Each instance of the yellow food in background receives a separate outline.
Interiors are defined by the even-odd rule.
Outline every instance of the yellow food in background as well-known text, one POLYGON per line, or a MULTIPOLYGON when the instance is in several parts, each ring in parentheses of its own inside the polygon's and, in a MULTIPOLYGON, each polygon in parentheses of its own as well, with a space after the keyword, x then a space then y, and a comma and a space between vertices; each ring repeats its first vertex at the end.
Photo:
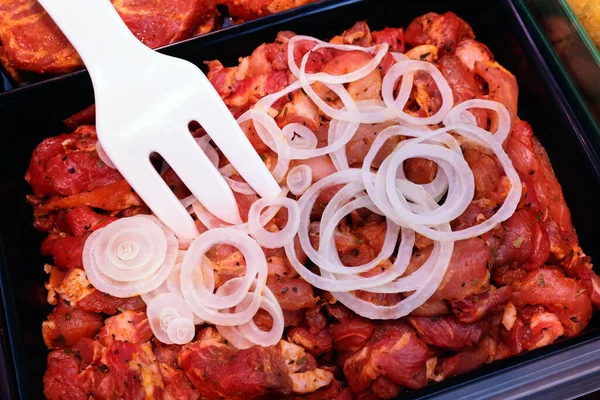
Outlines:
POLYGON ((586 29, 594 42, 600 49, 600 0, 568 0, 571 7, 580 20, 585 29, 586 29))

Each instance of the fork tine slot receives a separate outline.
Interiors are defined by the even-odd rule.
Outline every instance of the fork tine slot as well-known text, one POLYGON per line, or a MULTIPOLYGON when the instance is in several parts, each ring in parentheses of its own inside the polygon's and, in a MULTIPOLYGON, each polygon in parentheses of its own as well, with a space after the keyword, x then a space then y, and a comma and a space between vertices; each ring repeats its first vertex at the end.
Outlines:
POLYGON ((222 220, 235 225, 242 223, 236 200, 230 187, 189 133, 177 139, 177 144, 171 143, 165 146, 162 155, 188 188, 206 209, 222 220))
POLYGON ((119 170, 122 174, 136 192, 160 220, 180 238, 185 239, 193 239, 199 235, 197 228, 193 219, 158 173, 153 167, 147 158, 146 160, 140 160, 132 171, 124 170, 119 170))
MULTIPOLYGON (((279 195, 281 189, 253 147, 235 119, 222 101, 211 101, 213 96, 199 96, 200 104, 197 105, 199 112, 196 119, 202 126, 231 163, 249 185, 262 197, 275 197, 279 195)), ((217 96, 219 96, 206 77, 202 74, 201 79, 205 91, 211 91, 217 96)))

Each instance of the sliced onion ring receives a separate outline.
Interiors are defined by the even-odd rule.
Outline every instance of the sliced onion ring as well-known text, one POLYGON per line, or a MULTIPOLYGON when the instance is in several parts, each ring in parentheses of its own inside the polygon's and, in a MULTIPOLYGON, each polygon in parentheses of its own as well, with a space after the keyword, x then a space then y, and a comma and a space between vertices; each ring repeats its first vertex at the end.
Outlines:
POLYGON ((146 312, 151 329, 155 336, 162 342, 166 344, 171 344, 175 342, 170 338, 167 331, 172 322, 179 318, 184 318, 189 319, 193 327, 193 314, 184 299, 179 294, 171 293, 163 293, 155 297, 148 303, 146 312))
POLYGON ((94 287, 101 291, 117 297, 126 298, 148 293, 158 288, 167 279, 175 264, 178 252, 178 243, 174 234, 170 231, 155 217, 143 215, 138 215, 134 217, 123 218, 111 224, 92 233, 86 240, 83 251, 83 265, 87 276, 94 287), (151 230, 157 234, 149 239, 151 243, 164 241, 166 247, 164 252, 149 251, 145 254, 136 254, 146 261, 148 253, 157 260, 149 259, 152 263, 160 261, 158 267, 153 274, 147 277, 145 273, 138 274, 137 270, 145 268, 146 264, 137 265, 137 256, 133 258, 136 269, 131 270, 134 276, 140 276, 140 280, 119 281, 111 278, 101 271, 104 269, 117 267, 113 265, 98 265, 102 263, 110 263, 110 259, 105 253, 111 249, 107 247, 107 239, 105 235, 109 236, 113 234, 114 230, 105 230, 114 224, 121 228, 132 225, 137 234, 140 226, 147 226, 148 221, 159 227, 159 231, 151 230))
POLYGON ((311 186, 312 182, 312 168, 307 165, 297 165, 289 170, 286 182, 289 189, 291 193, 298 196, 302 194, 311 186))
POLYGON ((253 203, 248 214, 248 225, 250 235, 263 247, 271 249, 280 248, 293 239, 298 229, 300 221, 300 210, 296 201, 283 197, 277 197, 275 198, 262 198, 253 203), (270 232, 264 229, 261 220, 261 211, 268 206, 282 206, 287 209, 288 219, 285 227, 280 232, 270 232))
POLYGON ((175 344, 182 345, 186 344, 190 342, 194 339, 195 333, 195 327, 192 319, 188 318, 181 317, 173 320, 169 325, 167 331, 167 335, 170 341, 171 341, 175 344))
POLYGON ((183 261, 180 279, 181 289, 186 301, 195 314, 202 319, 213 324, 231 326, 238 325, 248 322, 260 307, 260 299, 267 275, 267 265, 265 256, 260 246, 248 236, 238 230, 230 228, 217 228, 204 233, 194 240, 183 261), (198 273, 199 267, 204 256, 209 249, 215 244, 227 244, 237 248, 243 255, 246 262, 246 273, 243 278, 243 282, 234 293, 223 296, 212 293, 204 282, 198 284, 193 281, 194 272, 203 277, 202 272, 198 273), (219 312, 218 310, 236 306, 244 299, 254 281, 258 280, 260 286, 254 292, 251 304, 243 311, 232 313, 219 312))

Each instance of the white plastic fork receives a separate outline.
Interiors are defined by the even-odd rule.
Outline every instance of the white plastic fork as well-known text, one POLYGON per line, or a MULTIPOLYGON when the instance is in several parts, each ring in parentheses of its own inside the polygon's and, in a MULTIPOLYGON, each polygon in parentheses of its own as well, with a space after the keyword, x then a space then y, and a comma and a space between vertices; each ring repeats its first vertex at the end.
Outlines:
POLYGON ((191 121, 198 121, 246 182, 262 197, 275 197, 280 193, 280 188, 215 90, 199 68, 186 61, 154 52, 136 39, 123 22, 109 0, 38 0, 78 52, 90 73, 94 88, 96 107, 96 123, 98 138, 107 155, 128 182, 160 220, 181 238, 191 239, 199 234, 192 218, 149 162, 151 152, 157 152, 165 159, 203 206, 220 219, 233 224, 242 222, 232 190, 197 144, 189 132, 188 125, 191 121))

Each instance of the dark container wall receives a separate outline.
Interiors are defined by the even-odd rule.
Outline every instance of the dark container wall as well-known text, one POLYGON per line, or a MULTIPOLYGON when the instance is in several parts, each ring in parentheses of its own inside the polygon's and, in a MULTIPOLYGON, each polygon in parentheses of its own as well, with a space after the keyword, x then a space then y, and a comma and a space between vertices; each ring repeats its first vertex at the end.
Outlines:
MULTIPOLYGON (((516 74, 520 84, 520 117, 530 122, 549 154, 564 191, 584 250, 595 259, 600 259, 600 250, 593 239, 600 225, 600 212, 596 206, 595 194, 599 193, 599 179, 594 170, 600 162, 588 148, 581 128, 571 116, 567 105, 561 103, 561 94, 519 24, 518 19, 506 1, 432 1, 402 2, 395 0, 351 0, 347 1, 325 1, 190 40, 162 49, 164 53, 187 59, 201 65, 205 60, 219 59, 226 65, 237 64, 237 57, 248 55, 261 43, 272 41, 279 30, 289 30, 326 39, 350 27, 358 20, 366 20, 373 30, 388 26, 407 26, 413 18, 430 11, 442 12, 453 11, 471 24, 479 40, 488 45, 500 63, 516 74)), ((32 151, 43 139, 63 132, 62 119, 93 103, 93 92, 86 72, 80 72, 0 95, 0 130, 4 140, 0 150, 0 236, 5 258, 0 257, 0 283, 5 304, 4 317, 0 324, 0 338, 3 343, 0 361, 4 358, 6 374, 0 369, 0 386, 5 379, 14 398, 42 398, 41 385, 47 351, 41 339, 41 324, 50 310, 43 285, 46 276, 42 269, 45 261, 38 253, 43 236, 32 228, 32 208, 24 201, 29 188, 23 179, 32 151)), ((424 398, 459 389, 465 384, 493 377, 500 379, 512 369, 570 351, 586 343, 600 347, 600 326, 597 316, 583 337, 563 341, 523 356, 493 364, 473 373, 406 395, 406 398, 424 398)), ((0 397, 4 400, 6 392, 0 390, 0 397)))

